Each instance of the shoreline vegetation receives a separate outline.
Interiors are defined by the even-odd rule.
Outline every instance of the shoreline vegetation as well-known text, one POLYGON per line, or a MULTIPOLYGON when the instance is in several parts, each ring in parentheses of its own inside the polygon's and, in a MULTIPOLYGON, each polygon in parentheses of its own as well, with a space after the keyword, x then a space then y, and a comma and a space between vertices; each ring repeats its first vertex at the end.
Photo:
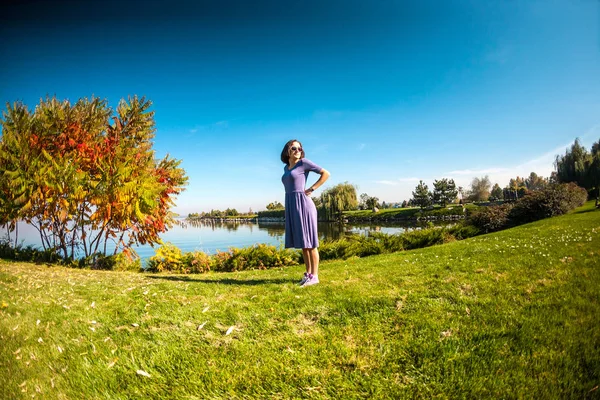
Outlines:
MULTIPOLYGON (((422 209, 415 207, 381 209, 376 211, 370 210, 365 210, 345 211, 342 213, 341 222, 348 223, 410 221, 459 220, 465 218, 469 210, 472 211, 483 205, 488 205, 491 203, 484 203, 481 205, 470 203, 465 205, 454 204, 446 207, 430 207, 426 209, 422 209)), ((236 222, 240 223, 249 222, 285 222, 285 209, 272 210, 260 211, 256 214, 250 215, 224 216, 188 216, 184 220, 179 222, 184 224, 188 221, 197 221, 236 222)), ((330 219, 325 218, 325 215, 319 215, 319 222, 340 222, 340 218, 330 219)))
MULTIPOLYGON (((437 245, 470 238, 481 234, 509 228, 526 223, 564 214, 584 204, 587 198, 587 192, 573 183, 556 185, 524 197, 516 202, 477 208, 466 213, 461 205, 460 210, 469 217, 459 223, 438 227, 430 226, 426 228, 407 231, 400 234, 371 233, 367 236, 353 235, 338 240, 322 242, 319 249, 321 260, 345 259, 392 253, 437 245)), ((13 247, 8 243, 0 241, 0 258, 4 258, 40 262, 60 262, 69 266, 83 268, 147 272, 204 273, 210 271, 232 272, 250 269, 264 269, 295 265, 302 262, 302 251, 262 244, 244 248, 231 248, 227 251, 218 251, 214 254, 208 254, 201 251, 183 252, 171 243, 163 243, 147 261, 147 265, 143 265, 139 257, 133 257, 123 252, 109 257, 98 253, 77 261, 62 259, 55 253, 28 248, 13 247)), ((444 215, 453 208, 431 210, 444 215)))
POLYGON ((174 398, 270 397, 295 398, 589 398, 596 395, 600 381, 600 302, 600 252, 600 213, 589 200, 585 205, 563 215, 443 245, 366 257, 326 261, 321 272, 323 283, 306 290, 295 285, 302 271, 301 266, 196 275, 95 271, 0 260, 0 362, 5 371, 0 376, 0 398, 42 397, 46 399, 112 397, 162 397, 165 393, 174 398))

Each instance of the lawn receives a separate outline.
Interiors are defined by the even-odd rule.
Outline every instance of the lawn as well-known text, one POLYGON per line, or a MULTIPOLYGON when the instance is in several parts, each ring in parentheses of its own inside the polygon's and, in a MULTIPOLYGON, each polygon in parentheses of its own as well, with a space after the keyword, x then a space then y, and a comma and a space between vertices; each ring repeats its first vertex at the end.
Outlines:
POLYGON ((413 251, 322 263, 319 285, 304 289, 295 285, 303 270, 298 266, 273 270, 197 275, 161 275, 81 270, 0 260, 0 398, 87 399, 170 398, 182 399, 237 398, 600 398, 600 215, 589 202, 574 213, 466 240, 413 251))

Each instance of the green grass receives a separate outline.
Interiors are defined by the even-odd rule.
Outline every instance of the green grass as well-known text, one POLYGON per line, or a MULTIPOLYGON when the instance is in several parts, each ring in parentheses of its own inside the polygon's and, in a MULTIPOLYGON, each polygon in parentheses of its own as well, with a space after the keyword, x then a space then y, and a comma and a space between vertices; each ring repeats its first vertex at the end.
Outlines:
POLYGON ((188 276, 89 271, 0 260, 0 398, 89 399, 166 398, 188 399, 233 398, 599 398, 600 374, 600 214, 590 202, 574 213, 479 237, 418 250, 321 264, 320 285, 303 289, 296 286, 302 267, 188 276))

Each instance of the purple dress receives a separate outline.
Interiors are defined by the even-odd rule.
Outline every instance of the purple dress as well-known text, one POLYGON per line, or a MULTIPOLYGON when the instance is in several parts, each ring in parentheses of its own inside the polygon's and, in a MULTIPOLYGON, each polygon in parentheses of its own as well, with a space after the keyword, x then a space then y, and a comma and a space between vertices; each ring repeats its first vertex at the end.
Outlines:
POLYGON ((317 221, 317 211, 314 203, 310 197, 305 194, 305 186, 309 172, 321 173, 322 168, 307 159, 303 158, 292 168, 288 170, 288 165, 284 166, 284 172, 282 179, 285 189, 285 248, 314 248, 318 247, 317 221))

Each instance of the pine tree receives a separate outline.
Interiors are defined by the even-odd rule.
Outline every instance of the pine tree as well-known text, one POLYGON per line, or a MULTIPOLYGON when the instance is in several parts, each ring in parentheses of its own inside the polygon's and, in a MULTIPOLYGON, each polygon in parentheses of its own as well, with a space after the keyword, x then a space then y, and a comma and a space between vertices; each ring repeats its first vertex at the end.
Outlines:
POLYGON ((453 179, 449 180, 445 178, 443 179, 434 181, 434 189, 432 197, 434 203, 439 204, 444 207, 449 203, 453 202, 456 198, 458 194, 458 191, 455 184, 453 179))
POLYGON ((413 198, 413 204, 418 205, 422 209, 430 205, 431 203, 432 194, 428 191, 428 186, 421 180, 419 184, 416 187, 414 192, 412 192, 413 198))
POLYGON ((496 182, 493 187, 491 191, 490 198, 490 200, 494 201, 499 200, 503 200, 504 198, 504 192, 496 182))

